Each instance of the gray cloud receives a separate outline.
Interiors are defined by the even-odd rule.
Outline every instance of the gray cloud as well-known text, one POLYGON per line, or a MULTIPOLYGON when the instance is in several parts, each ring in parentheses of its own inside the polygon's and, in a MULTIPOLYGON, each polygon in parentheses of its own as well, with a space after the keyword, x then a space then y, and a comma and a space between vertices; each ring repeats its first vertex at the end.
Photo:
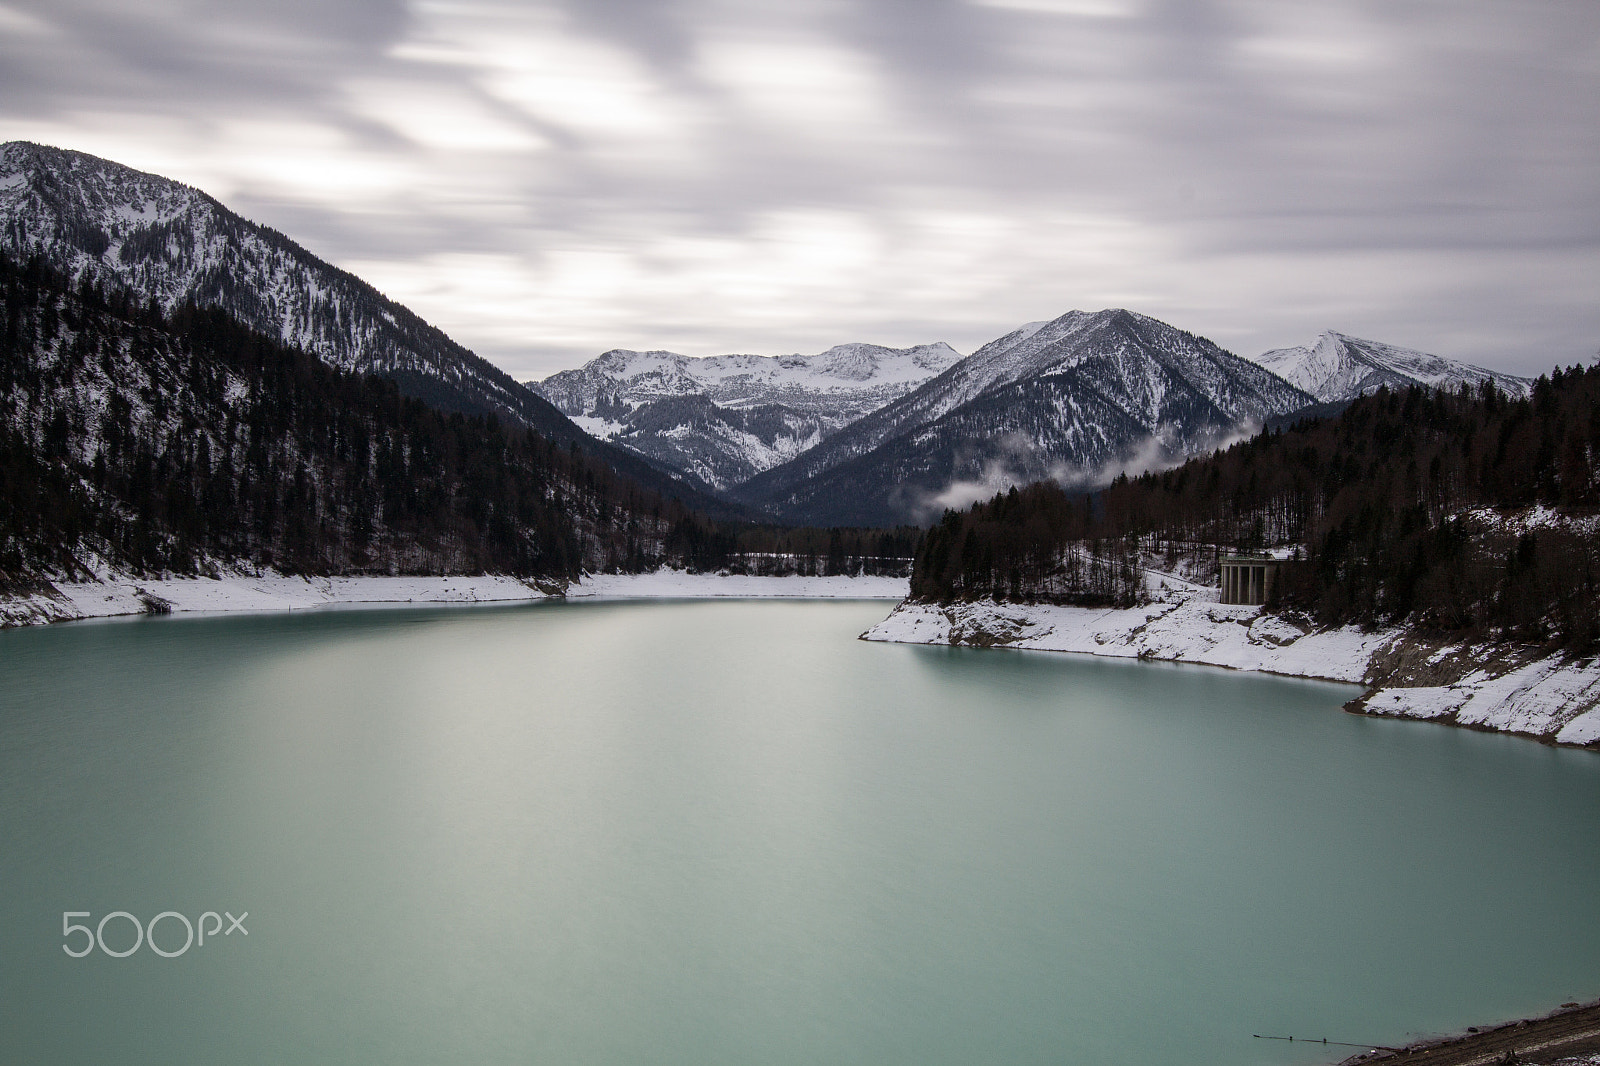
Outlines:
POLYGON ((1523 4, 1130 0, 547 0, 354 0, 271 4, 169 0, 133 6, 102 0, 0 0, 0 134, 77 147, 192 182, 369 279, 520 377, 540 376, 615 346, 708 352, 813 350, 853 338, 901 345, 943 338, 966 350, 1021 323, 1077 307, 1132 306, 1249 354, 1334 328, 1520 372, 1588 358, 1600 342, 1600 10, 1585 0, 1523 4))

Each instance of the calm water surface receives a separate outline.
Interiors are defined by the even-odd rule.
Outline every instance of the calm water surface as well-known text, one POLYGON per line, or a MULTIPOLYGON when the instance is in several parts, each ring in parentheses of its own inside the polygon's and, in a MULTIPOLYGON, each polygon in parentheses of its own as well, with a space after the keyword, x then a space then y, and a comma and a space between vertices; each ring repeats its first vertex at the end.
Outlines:
MULTIPOLYGON (((887 612, 886 603, 705 602, 348 612, 75 625, 0 633, 0 1059, 33 1063, 888 1063, 1295 1064, 1342 1056, 1251 1039, 1252 1032, 1386 1042, 1600 996, 1600 757, 1509 738, 1341 714, 1351 689, 1222 671, 1042 654, 869 645, 852 638, 887 612), (174 958, 63 954, 62 911, 249 914, 245 928, 174 958)), ((132 945, 132 925, 114 918, 103 933, 113 951, 132 945)), ((181 947, 182 924, 164 919, 157 943, 181 947)))

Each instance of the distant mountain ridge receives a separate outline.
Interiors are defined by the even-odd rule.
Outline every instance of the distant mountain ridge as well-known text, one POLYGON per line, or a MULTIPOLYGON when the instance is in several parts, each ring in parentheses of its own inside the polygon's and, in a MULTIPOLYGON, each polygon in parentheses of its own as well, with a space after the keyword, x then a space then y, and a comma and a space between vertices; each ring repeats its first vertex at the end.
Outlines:
POLYGON ((610 350, 582 367, 528 383, 591 434, 620 443, 663 464, 684 471, 717 488, 726 488, 809 450, 833 432, 892 401, 961 360, 961 355, 942 342, 901 349, 855 342, 836 346, 820 354, 775 356, 733 355, 693 358, 666 351, 610 350))
POLYGON ((1330 331, 1306 347, 1273 350, 1246 361, 1187 331, 1126 310, 1078 311, 1015 329, 965 358, 943 343, 896 349, 867 344, 841 344, 817 355, 685 357, 674 353, 617 350, 540 382, 521 384, 354 276, 323 261, 279 233, 246 220, 199 190, 89 155, 22 142, 0 144, 0 248, 21 263, 36 257, 68 278, 158 305, 169 313, 188 304, 219 310, 245 326, 315 355, 334 367, 389 378, 407 394, 445 411, 495 415, 606 462, 614 469, 711 515, 826 524, 886 524, 922 520, 1006 484, 1040 478, 1084 484, 1200 451, 1251 425, 1268 424, 1318 403, 1337 405, 1384 386, 1448 388, 1491 381, 1515 397, 1529 394, 1530 380, 1330 331))
POLYGON ((699 393, 721 406, 734 407, 780 402, 797 409, 870 410, 940 373, 963 357, 943 342, 898 349, 867 343, 840 344, 816 355, 767 356, 739 354, 693 358, 666 351, 610 350, 576 370, 561 371, 531 385, 564 411, 585 415, 603 394, 634 404, 699 393))
POLYGON ((326 263, 278 232, 242 218, 205 193, 175 181, 83 153, 25 142, 0 144, 0 248, 23 263, 34 256, 75 281, 87 279, 108 291, 127 291, 170 312, 186 303, 222 310, 243 325, 315 355, 336 368, 388 377, 406 393, 443 410, 492 415, 579 447, 656 490, 674 494, 711 513, 737 514, 735 509, 628 452, 593 439, 541 397, 354 275, 326 263))
POLYGON ((1455 361, 1419 351, 1328 331, 1306 346, 1271 350, 1253 358, 1255 362, 1326 403, 1346 402, 1384 387, 1395 389, 1419 385, 1430 388, 1453 390, 1463 384, 1475 387, 1490 380, 1503 392, 1518 398, 1531 394, 1532 380, 1455 361))
POLYGON ((956 488, 979 493, 1033 480, 1088 477, 1141 454, 1151 461, 1190 454, 1242 428, 1313 403, 1313 398, 1270 372, 1186 331, 1121 308, 1094 312, 1073 311, 1051 321, 1031 323, 989 343, 906 396, 848 426, 809 451, 738 486, 732 496, 785 520, 832 524, 924 520, 938 512, 956 488))

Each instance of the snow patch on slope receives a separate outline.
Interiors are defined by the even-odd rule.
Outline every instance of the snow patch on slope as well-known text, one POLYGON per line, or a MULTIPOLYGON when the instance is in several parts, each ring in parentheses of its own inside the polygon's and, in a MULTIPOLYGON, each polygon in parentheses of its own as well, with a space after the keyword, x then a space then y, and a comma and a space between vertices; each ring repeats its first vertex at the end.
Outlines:
POLYGON ((1451 686, 1383 689, 1366 699, 1365 712, 1376 715, 1450 721, 1468 727, 1532 735, 1567 744, 1587 745, 1600 741, 1600 663, 1594 660, 1574 661, 1544 658, 1497 677, 1470 676, 1451 686))

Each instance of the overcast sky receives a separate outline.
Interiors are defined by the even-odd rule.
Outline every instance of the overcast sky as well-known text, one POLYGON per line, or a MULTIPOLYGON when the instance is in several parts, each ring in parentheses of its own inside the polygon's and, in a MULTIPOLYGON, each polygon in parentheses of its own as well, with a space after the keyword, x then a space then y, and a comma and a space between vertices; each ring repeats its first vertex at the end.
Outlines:
POLYGON ((964 352, 1029 320, 1117 305, 1154 315, 1248 356, 1332 329, 1518 372, 1591 361, 1600 345, 1600 2, 1105 0, 480 0, 0 0, 0 135, 80 149, 189 182, 365 278, 523 380, 578 364, 611 347, 668 348, 688 354, 809 352, 854 339, 899 346, 945 339, 964 352))

